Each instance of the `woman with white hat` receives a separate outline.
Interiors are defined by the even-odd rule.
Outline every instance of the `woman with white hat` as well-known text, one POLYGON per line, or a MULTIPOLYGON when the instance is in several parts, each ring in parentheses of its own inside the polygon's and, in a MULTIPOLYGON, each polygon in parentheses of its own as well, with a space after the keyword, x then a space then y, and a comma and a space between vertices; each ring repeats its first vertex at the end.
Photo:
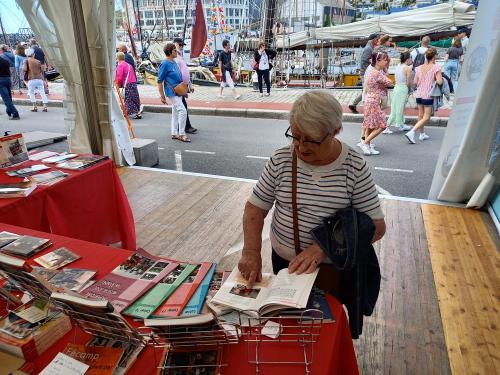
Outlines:
POLYGON ((47 112, 47 107, 48 99, 45 93, 44 84, 43 69, 42 64, 38 60, 34 58, 34 48, 29 48, 25 50, 26 59, 24 63, 23 70, 25 79, 28 83, 28 93, 33 106, 31 110, 33 112, 37 112, 36 97, 36 90, 40 94, 43 104, 43 112, 47 112))

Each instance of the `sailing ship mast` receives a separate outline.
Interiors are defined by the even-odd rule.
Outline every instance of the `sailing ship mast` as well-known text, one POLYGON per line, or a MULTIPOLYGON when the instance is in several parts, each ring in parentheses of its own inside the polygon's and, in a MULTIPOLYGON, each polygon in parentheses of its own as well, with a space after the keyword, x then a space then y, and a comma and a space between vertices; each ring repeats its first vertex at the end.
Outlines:
POLYGON ((9 45, 5 30, 4 29, 1 17, 0 15, 0 29, 2 33, 4 41, 4 44, 9 45))

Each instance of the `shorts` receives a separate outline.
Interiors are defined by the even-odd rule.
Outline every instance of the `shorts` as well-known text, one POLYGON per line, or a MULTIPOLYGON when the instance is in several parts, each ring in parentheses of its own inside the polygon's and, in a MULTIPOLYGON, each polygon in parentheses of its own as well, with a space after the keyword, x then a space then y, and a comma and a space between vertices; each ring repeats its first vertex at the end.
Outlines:
POLYGON ((226 71, 225 74, 225 82, 221 80, 221 87, 228 87, 233 88, 235 87, 231 75, 229 71, 226 71))
POLYGON ((425 107, 432 107, 433 105, 434 100, 432 99, 428 99, 416 98, 416 103, 425 107))

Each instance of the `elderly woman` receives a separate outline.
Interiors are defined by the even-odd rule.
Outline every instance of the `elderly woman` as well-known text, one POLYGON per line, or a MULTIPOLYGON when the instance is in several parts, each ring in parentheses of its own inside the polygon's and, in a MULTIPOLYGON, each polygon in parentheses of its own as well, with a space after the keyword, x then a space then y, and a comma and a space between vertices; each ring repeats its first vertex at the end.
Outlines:
POLYGON ((367 164, 359 154, 336 137, 342 129, 342 108, 338 101, 327 92, 316 91, 306 93, 296 100, 292 108, 290 118, 290 126, 285 134, 292 143, 275 151, 265 168, 246 205, 243 218, 244 244, 242 255, 238 265, 240 271, 250 284, 261 279, 261 244, 264 219, 271 208, 275 206, 271 227, 270 237, 273 250, 272 257, 273 269, 275 273, 288 266, 289 272, 312 273, 321 262, 331 263, 320 247, 313 241, 310 230, 322 223, 322 219, 333 215, 337 210, 348 207, 352 207, 371 216, 377 228, 372 242, 379 240, 385 234, 385 224, 376 189, 367 164), (292 165, 294 152, 297 158, 297 200, 300 243, 302 252, 296 256, 294 241, 292 206, 292 165))
POLYGON ((136 74, 133 67, 125 61, 125 54, 122 52, 117 52, 116 57, 117 65, 115 75, 115 84, 119 87, 124 89, 124 101, 127 114, 134 119, 138 119, 142 118, 140 111, 141 106, 137 84, 136 74))

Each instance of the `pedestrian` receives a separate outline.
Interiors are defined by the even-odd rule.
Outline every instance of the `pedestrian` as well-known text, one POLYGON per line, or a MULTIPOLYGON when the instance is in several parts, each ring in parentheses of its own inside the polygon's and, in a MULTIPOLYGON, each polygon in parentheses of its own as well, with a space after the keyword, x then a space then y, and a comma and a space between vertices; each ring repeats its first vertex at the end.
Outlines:
MULTIPOLYGON (((411 70, 412 60, 409 52, 402 52, 400 58, 400 63, 395 70, 395 76, 396 84, 392 93, 391 102, 391 112, 388 121, 388 126, 393 126, 398 127, 400 131, 407 131, 411 129, 411 127, 404 124, 404 112, 408 96, 409 90, 412 86, 412 68, 411 70)), ((393 132, 388 128, 382 132, 384 134, 390 134, 393 132)))
POLYGON ((269 96, 271 87, 270 78, 270 71, 273 66, 271 62, 276 56, 276 51, 266 48, 266 42, 260 42, 257 49, 254 52, 254 58, 258 80, 258 85, 261 98, 263 95, 263 79, 265 82, 267 91, 265 96, 269 96))
POLYGON ((232 53, 230 47, 230 43, 227 39, 222 41, 223 50, 219 52, 219 60, 218 64, 221 75, 220 97, 223 97, 223 91, 226 86, 231 88, 233 95, 234 99, 238 99, 242 96, 236 92, 234 83, 233 78, 233 72, 232 53))
MULTIPOLYGON (((16 74, 18 78, 18 89, 19 94, 22 94, 21 88, 27 87, 26 86, 24 81, 24 77, 23 70, 24 62, 26 59, 25 50, 25 46, 21 44, 20 44, 16 47, 15 56, 15 68, 16 74)), ((13 88, 15 88, 15 85, 13 85, 13 88)))
POLYGON ((365 81, 366 93, 365 92, 364 112, 363 127, 365 130, 365 139, 360 141, 360 147, 365 155, 377 155, 381 153, 375 149, 371 141, 381 133, 387 127, 386 116, 381 106, 385 106, 383 101, 387 96, 387 88, 392 85, 392 81, 386 76, 386 72, 390 63, 390 59, 387 53, 383 52, 373 52, 371 64, 373 68, 368 74, 365 81))
POLYGON ((18 120, 20 117, 18 112, 12 101, 12 95, 10 62, 6 59, 2 57, 4 55, 4 51, 0 48, 0 95, 6 108, 6 112, 10 120, 18 120))
MULTIPOLYGON (((173 41, 176 47, 177 52, 177 56, 175 60, 180 69, 182 76, 183 82, 189 86, 189 92, 193 94, 194 89, 191 83, 189 69, 184 59, 183 54, 184 53, 183 49, 185 45, 183 38, 174 38, 173 41)), ((189 112, 187 102, 188 93, 184 96, 182 96, 182 102, 186 109, 187 113, 187 117, 186 121, 185 132, 188 133, 193 134, 197 132, 196 128, 192 127, 189 116, 189 112)))
POLYGON ((119 88, 123 88, 123 98, 127 115, 134 119, 141 119, 142 117, 140 113, 140 102, 137 84, 136 76, 132 66, 125 61, 125 54, 122 52, 117 52, 116 57, 117 65, 115 75, 115 83, 119 88))
POLYGON ((413 63, 413 68, 415 71, 415 68, 425 63, 426 59, 425 58, 425 54, 428 49, 430 45, 431 40, 429 36, 424 36, 421 40, 421 44, 418 48, 411 51, 411 56, 413 63))
POLYGON ((125 43, 120 43, 117 48, 117 52, 122 52, 125 56, 125 62, 126 62, 132 66, 134 73, 135 75, 136 73, 136 65, 135 61, 133 57, 129 52, 128 54, 128 48, 125 43))
POLYGON ((47 70, 47 60, 44 52, 40 47, 37 42, 34 38, 30 40, 30 46, 34 51, 34 58, 39 61, 41 65, 43 70, 42 69, 44 88, 45 94, 49 94, 48 82, 46 78, 45 73, 47 70))
POLYGON ((456 35, 460 38, 461 42, 461 46, 463 49, 464 54, 465 54, 468 46, 469 40, 469 35, 470 31, 468 28, 464 27, 458 30, 458 35, 456 35))
POLYGON ((28 92, 31 102, 33 106, 31 110, 33 112, 37 112, 36 95, 36 91, 38 91, 42 99, 43 105, 43 112, 47 112, 47 107, 48 99, 45 92, 44 87, 44 79, 43 72, 44 67, 39 60, 34 57, 35 52, 33 48, 29 48, 25 50, 26 58, 24 62, 23 69, 23 76, 27 78, 28 84, 28 92))
POLYGON ((158 88, 162 103, 166 104, 168 99, 172 106, 171 129, 171 135, 172 139, 179 140, 183 142, 190 142, 190 140, 185 134, 185 129, 187 117, 187 111, 182 102, 182 95, 176 93, 175 90, 178 86, 185 91, 184 94, 187 93, 188 89, 182 79, 182 75, 178 66, 174 59, 177 57, 177 51, 174 43, 168 42, 163 49, 166 56, 159 68, 158 75, 158 88))
POLYGON ((419 140, 423 141, 429 138, 424 129, 425 124, 429 121, 433 106, 433 100, 430 96, 430 94, 435 81, 439 85, 443 85, 443 79, 440 66, 435 63, 437 55, 437 50, 431 47, 426 52, 426 63, 416 68, 415 83, 417 86, 415 94, 418 107, 418 121, 410 131, 404 134, 411 144, 415 144, 415 132, 420 131, 419 140))
POLYGON ((451 80, 454 93, 456 91, 458 84, 458 78, 460 65, 463 61, 464 55, 464 51, 462 47, 460 36, 456 36, 453 40, 452 45, 447 51, 445 58, 445 63, 443 73, 447 75, 451 80))
POLYGON ((397 50, 397 44, 393 42, 391 37, 389 35, 385 34, 379 38, 379 44, 376 49, 381 52, 386 52, 389 56, 393 56, 397 50))
MULTIPOLYGON (((374 51, 375 47, 377 47, 379 39, 379 34, 372 34, 367 38, 369 39, 367 43, 362 52, 360 62, 360 72, 361 84, 363 88, 364 78, 365 72, 371 61, 371 57, 374 51)), ((357 111, 357 106, 361 101, 363 97, 363 93, 361 92, 348 107, 351 111, 351 112, 356 114, 360 112, 357 111)))

